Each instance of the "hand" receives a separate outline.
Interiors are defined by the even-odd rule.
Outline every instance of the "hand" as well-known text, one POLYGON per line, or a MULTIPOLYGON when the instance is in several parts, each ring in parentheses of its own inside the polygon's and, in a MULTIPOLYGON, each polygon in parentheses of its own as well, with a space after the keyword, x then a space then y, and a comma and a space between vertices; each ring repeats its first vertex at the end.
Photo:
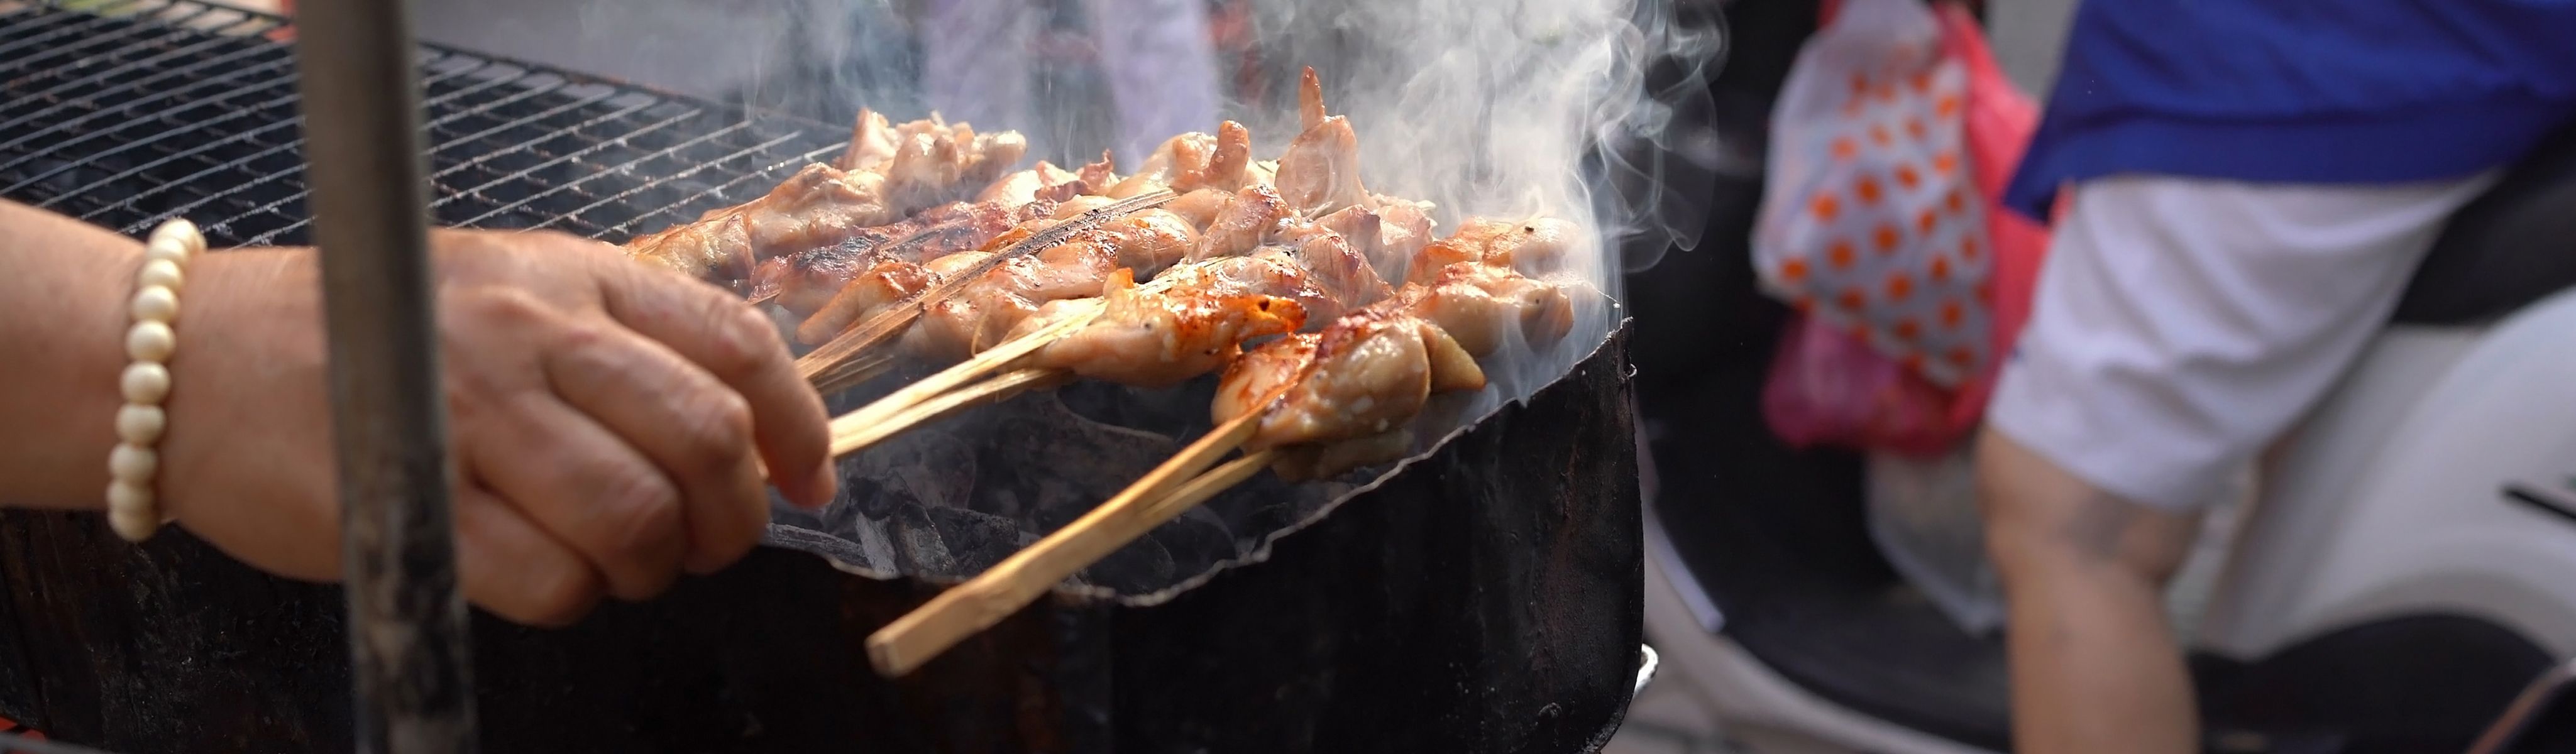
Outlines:
MULTIPOLYGON (((525 624, 564 624, 580 618, 604 594, 635 601, 658 594, 683 570, 702 574, 728 565, 755 545, 769 518, 761 462, 790 501, 820 507, 835 491, 823 406, 795 372, 773 325, 755 309, 713 287, 625 259, 614 247, 559 234, 441 231, 432 240, 452 458, 460 472, 453 509, 462 587, 471 602, 525 624)), ((328 581, 341 575, 338 510, 316 253, 305 249, 257 249, 211 253, 194 266, 184 306, 159 488, 164 508, 182 526, 256 567, 291 577, 328 581)))

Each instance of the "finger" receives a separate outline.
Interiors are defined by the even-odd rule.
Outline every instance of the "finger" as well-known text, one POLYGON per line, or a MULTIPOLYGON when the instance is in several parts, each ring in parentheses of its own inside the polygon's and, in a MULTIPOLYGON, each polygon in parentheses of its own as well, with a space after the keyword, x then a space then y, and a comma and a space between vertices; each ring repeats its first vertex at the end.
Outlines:
POLYGON ((735 389, 752 411, 754 437, 774 483, 789 500, 808 507, 820 507, 831 500, 837 480, 830 463, 827 418, 820 396, 798 376, 776 327, 755 308, 714 288, 637 264, 624 262, 605 266, 601 278, 605 304, 611 316, 641 334, 662 343, 735 389))
POLYGON ((459 578, 468 600, 494 614, 522 625, 567 626, 589 612, 602 595, 602 575, 570 545, 551 536, 491 492, 469 483, 457 496, 456 519, 459 578))
POLYGON ((556 395, 641 451, 679 488, 688 548, 682 564, 692 572, 707 573, 731 563, 756 544, 769 519, 767 493, 754 455, 752 414, 746 401, 731 388, 657 342, 602 321, 594 334, 549 351, 542 361, 556 395))
POLYGON ((459 438, 473 472, 493 492, 553 536, 569 544, 602 573, 614 597, 640 601, 658 593, 676 577, 687 546, 680 496, 672 482, 644 455, 586 415, 546 393, 532 391, 513 395, 459 438))

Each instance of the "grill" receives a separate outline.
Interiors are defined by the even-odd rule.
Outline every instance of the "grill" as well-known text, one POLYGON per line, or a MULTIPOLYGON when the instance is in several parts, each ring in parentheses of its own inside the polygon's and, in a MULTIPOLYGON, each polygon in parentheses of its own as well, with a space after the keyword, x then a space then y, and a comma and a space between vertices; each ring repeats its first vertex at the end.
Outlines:
MULTIPOLYGON (((1417 457, 1331 482, 1291 486, 1264 475, 1104 560, 1055 594, 902 680, 876 679, 860 645, 868 632, 1076 515, 1205 428, 1209 385, 1152 393, 1091 384, 1021 397, 842 463, 844 498, 820 515, 781 510, 763 548, 738 566, 643 605, 609 605, 574 629, 541 632, 476 618, 473 675, 488 751, 1580 751, 1598 748, 1623 713, 1636 677, 1643 600, 1635 457, 1622 334, 1613 332, 1560 379, 1507 406, 1488 395, 1436 404, 1417 457)), ((0 714, 59 736, 127 752, 336 748, 352 734, 341 601, 334 589, 267 578, 178 531, 131 548, 92 516, 0 511, 0 650, 0 714)), ((173 215, 200 222, 217 245, 306 243, 308 218, 294 64, 278 19, 214 5, 164 0, 0 0, 0 195, 136 234, 173 215)), ((434 215, 442 225, 553 229, 615 242, 757 196, 799 166, 842 148, 845 128, 472 53, 429 47, 420 50, 434 215)))
MULTIPOLYGON (((0 195, 136 235, 172 216, 201 223, 215 245, 306 244, 309 224, 295 70, 290 50, 270 38, 282 31, 281 19, 213 5, 149 0, 78 3, 0 1, 0 195)), ((792 170, 845 144, 846 128, 690 100, 623 83, 453 50, 425 46, 421 53, 434 215, 441 224, 485 228, 549 228, 614 242, 755 197, 792 170)))

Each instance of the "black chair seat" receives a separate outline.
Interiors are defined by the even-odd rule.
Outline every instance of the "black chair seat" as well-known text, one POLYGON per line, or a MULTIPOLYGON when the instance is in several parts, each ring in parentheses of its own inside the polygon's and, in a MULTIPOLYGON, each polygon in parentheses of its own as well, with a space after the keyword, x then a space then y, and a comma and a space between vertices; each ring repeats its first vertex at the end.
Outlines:
POLYGON ((2576 127, 2569 127, 2548 139, 2490 190, 2454 215, 2412 280, 2393 318, 2398 324, 2467 325, 2487 323, 2576 284, 2576 127))

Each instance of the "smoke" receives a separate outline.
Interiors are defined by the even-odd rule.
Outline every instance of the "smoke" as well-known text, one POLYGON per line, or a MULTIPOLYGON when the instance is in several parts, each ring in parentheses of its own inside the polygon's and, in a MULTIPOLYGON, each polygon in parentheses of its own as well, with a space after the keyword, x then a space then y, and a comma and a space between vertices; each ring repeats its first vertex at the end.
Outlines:
MULTIPOLYGON (((1562 374, 1616 324, 1612 307, 1623 269, 1649 264, 1667 248, 1693 246, 1705 218, 1705 194, 1675 176, 1699 172, 1690 163, 1708 150, 1709 86, 1725 41, 1714 8, 1682 8, 1670 0, 1264 0, 1253 3, 1254 48, 1284 76, 1311 65, 1322 79, 1329 110, 1348 117, 1361 140, 1363 177, 1372 191, 1434 203, 1443 235, 1469 216, 1513 220, 1544 216, 1571 220, 1591 231, 1563 276, 1601 293, 1577 297, 1578 324, 1571 338, 1539 354, 1500 354, 1486 361, 1501 395, 1522 396, 1562 374)), ((1296 132, 1292 83, 1279 79, 1250 99, 1238 97, 1228 115, 1250 125, 1268 156, 1296 132)))
POLYGON ((900 120, 939 113, 986 130, 1015 129, 1031 138, 1034 156, 1076 165, 1116 147, 1126 168, 1177 125, 1210 132, 1221 117, 1250 126, 1259 158, 1275 158, 1298 131, 1295 80, 1305 65, 1319 72, 1330 112, 1347 117, 1360 137, 1362 176, 1372 192, 1432 203, 1443 236, 1469 217, 1569 219, 1590 231, 1561 278, 1599 292, 1580 296, 1576 332, 1546 354, 1505 354, 1487 361, 1502 394, 1518 396, 1560 375, 1616 325, 1620 274, 1650 266, 1666 249, 1692 247, 1705 220, 1707 187, 1716 158, 1708 86, 1724 50, 1724 29, 1713 0, 1232 0, 1211 6, 1203 0, 806 0, 797 43, 780 50, 771 66, 814 68, 785 98, 825 99, 824 116, 841 118, 865 105, 900 120))
MULTIPOLYGON (((1664 185, 1667 162, 1690 153, 1689 139, 1710 109, 1706 89, 1724 39, 1703 13, 1687 19, 1671 0, 1279 0, 1256 3, 1257 47, 1264 57, 1319 70, 1332 111, 1348 116, 1361 135, 1364 173, 1373 190, 1438 203, 1444 228, 1467 216, 1506 218, 1542 215, 1574 220, 1598 231, 1606 248, 1632 238, 1694 243, 1698 222, 1686 197, 1664 185)), ((1254 126, 1256 135, 1282 143, 1296 128, 1284 81, 1266 102, 1238 102, 1232 115, 1254 126)), ((1606 253, 1590 257, 1604 264, 1587 278, 1607 284, 1613 277, 1606 253)))

